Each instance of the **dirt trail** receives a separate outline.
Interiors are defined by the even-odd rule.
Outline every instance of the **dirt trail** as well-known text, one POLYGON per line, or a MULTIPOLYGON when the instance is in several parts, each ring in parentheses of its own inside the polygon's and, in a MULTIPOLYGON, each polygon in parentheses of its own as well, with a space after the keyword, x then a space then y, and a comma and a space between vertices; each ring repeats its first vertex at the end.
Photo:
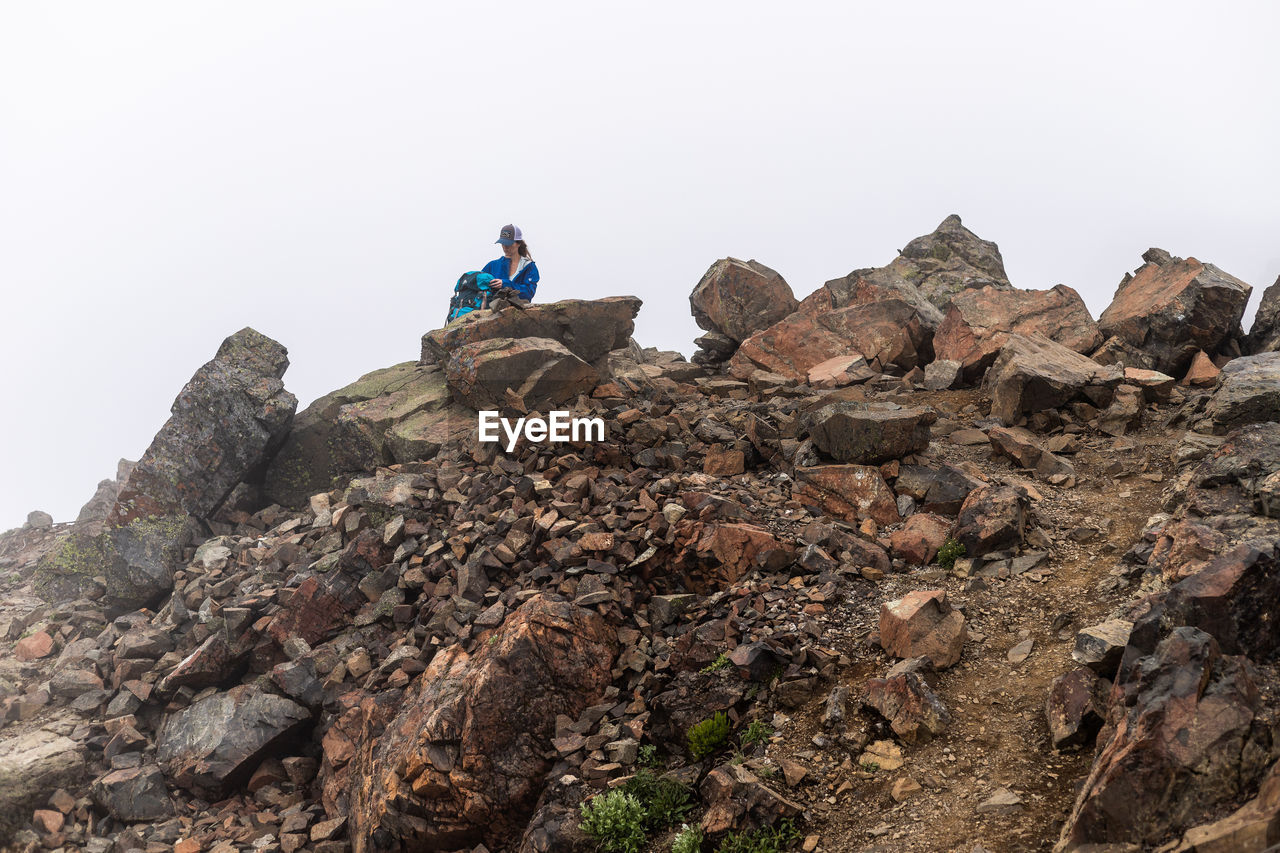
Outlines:
MULTIPOLYGON (((807 835, 820 835, 819 851, 1025 851, 1051 848, 1092 760, 1092 746, 1057 752, 1050 745, 1043 706, 1052 679, 1077 665, 1070 658, 1075 630, 1105 620, 1134 593, 1112 573, 1151 515, 1160 511, 1161 493, 1172 472, 1170 451, 1178 436, 1149 428, 1123 438, 1082 434, 1082 450, 1073 457, 1079 480, 1074 488, 1054 488, 990 456, 987 446, 961 447, 945 439, 935 439, 930 452, 946 462, 977 461, 989 475, 1030 482, 1041 497, 1032 503, 1036 520, 1053 541, 1049 559, 1033 572, 1010 579, 985 579, 979 584, 947 576, 937 566, 889 577, 825 618, 826 639, 850 661, 839 679, 851 689, 850 728, 865 727, 871 740, 893 737, 871 712, 856 712, 865 679, 882 675, 893 662, 871 640, 877 629, 880 604, 915 589, 942 588, 966 615, 970 637, 960 664, 937 675, 934 689, 953 716, 949 728, 930 744, 903 747, 904 766, 897 770, 862 768, 820 725, 824 702, 819 697, 792 715, 766 753, 775 761, 788 758, 810 769, 807 778, 788 792, 816 816, 805 828, 807 835), (978 806, 1003 787, 1019 795, 1024 804, 1004 814, 978 814, 978 806), (1008 649, 1028 637, 1035 642, 1030 656, 1019 665, 1008 661, 1008 649), (899 803, 891 795, 894 784, 907 777, 922 787, 899 803), (1067 534, 1082 526, 1100 530, 1095 537, 1081 544, 1067 534)), ((941 395, 927 402, 967 425, 974 417, 958 413, 972 398, 941 395)))

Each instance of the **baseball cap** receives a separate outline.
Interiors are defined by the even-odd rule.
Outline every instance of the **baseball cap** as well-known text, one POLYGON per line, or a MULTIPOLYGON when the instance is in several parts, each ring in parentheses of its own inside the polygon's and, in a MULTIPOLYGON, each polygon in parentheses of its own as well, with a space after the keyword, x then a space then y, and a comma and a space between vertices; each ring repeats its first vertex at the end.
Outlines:
POLYGON ((522 232, 519 228, 511 224, 503 226, 500 232, 500 237, 495 243, 506 246, 513 245, 515 242, 523 240, 522 232))

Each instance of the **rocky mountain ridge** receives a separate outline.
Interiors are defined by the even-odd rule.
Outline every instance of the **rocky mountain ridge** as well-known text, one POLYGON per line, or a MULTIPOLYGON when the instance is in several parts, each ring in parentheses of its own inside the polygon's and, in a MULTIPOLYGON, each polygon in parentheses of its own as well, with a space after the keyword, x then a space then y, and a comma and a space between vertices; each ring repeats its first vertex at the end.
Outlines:
POLYGON ((718 260, 689 297, 703 335, 693 364, 632 342, 636 297, 497 307, 424 335, 420 359, 374 372, 295 413, 283 347, 248 328, 230 337, 176 398, 171 418, 139 461, 104 483, 73 526, 38 517, 0 539, 0 569, 7 569, 0 619, 0 810, 11 849, 292 851, 669 849, 674 841, 714 851, 768 838, 808 850, 1262 849, 1279 838, 1273 619, 1280 498, 1280 360, 1268 325, 1280 288, 1270 287, 1249 336, 1239 328, 1249 287, 1213 266, 1152 249, 1096 323, 1071 288, 1021 292, 1008 283, 998 249, 950 217, 884 268, 856 271, 797 301, 783 278, 757 261, 718 260), (517 415, 562 408, 606 423, 603 442, 518 443, 512 452, 474 440, 477 408, 517 415), (628 840, 583 832, 592 810, 631 806, 645 811, 628 840))

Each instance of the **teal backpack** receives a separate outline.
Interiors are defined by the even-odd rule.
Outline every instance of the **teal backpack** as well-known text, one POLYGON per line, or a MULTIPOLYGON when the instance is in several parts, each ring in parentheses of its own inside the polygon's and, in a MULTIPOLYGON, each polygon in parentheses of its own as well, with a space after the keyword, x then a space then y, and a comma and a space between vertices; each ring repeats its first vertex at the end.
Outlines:
POLYGON ((446 324, 473 311, 486 308, 493 295, 502 285, 502 281, 484 272, 470 271, 465 273, 458 279, 450 302, 446 324), (493 281, 499 282, 494 286, 493 281))

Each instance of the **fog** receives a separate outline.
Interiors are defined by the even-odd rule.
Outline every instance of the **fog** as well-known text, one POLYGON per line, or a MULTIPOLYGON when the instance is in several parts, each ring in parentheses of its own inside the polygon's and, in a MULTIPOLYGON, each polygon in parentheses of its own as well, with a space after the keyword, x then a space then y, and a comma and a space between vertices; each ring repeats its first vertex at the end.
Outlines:
POLYGON ((634 293, 644 300, 634 336, 644 345, 693 352, 687 294, 719 257, 754 258, 780 271, 799 297, 854 268, 886 264, 905 243, 957 212, 976 234, 999 243, 1011 281, 1020 288, 1076 287, 1096 317, 1148 246, 1212 262, 1254 286, 1254 299, 1280 275, 1280 102, 1274 52, 1280 8, 1270 3, 766 3, 276 3, 6 3, 0 6, 0 268, 3 295, 0 529, 20 525, 33 508, 69 521, 121 456, 138 458, 165 419, 176 392, 228 334, 250 325, 289 347, 288 387, 305 403, 374 369, 417 357, 421 333, 440 325, 454 280, 498 256, 497 229, 510 221, 522 227, 542 275, 538 300, 634 293))

